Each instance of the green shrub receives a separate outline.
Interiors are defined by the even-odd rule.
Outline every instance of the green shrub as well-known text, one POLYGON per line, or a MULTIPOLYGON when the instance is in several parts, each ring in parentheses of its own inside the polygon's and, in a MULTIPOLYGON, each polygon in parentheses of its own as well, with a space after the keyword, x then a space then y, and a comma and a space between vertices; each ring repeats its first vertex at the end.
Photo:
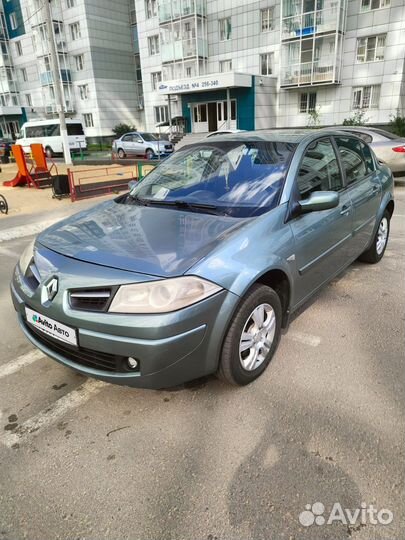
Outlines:
POLYGON ((134 131, 136 131, 136 127, 128 125, 124 123, 123 123, 116 125, 112 130, 118 139, 119 138, 126 133, 134 131))
POLYGON ((403 117, 399 116, 399 110, 396 115, 391 115, 391 119, 389 123, 389 129, 395 134, 399 136, 405 137, 405 117, 403 117))
POLYGON ((367 123, 368 119, 365 112, 361 110, 358 110, 353 113, 351 117, 344 119, 343 124, 345 126, 361 126, 367 123))

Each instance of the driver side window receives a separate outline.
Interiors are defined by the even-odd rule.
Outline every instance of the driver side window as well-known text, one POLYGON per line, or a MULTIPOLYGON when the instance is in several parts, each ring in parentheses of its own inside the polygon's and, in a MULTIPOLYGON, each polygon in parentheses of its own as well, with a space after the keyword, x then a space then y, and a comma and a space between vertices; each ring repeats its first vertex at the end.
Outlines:
POLYGON ((310 144, 305 153, 297 177, 297 184, 302 199, 308 198, 310 194, 316 191, 339 191, 343 186, 342 179, 336 155, 330 139, 320 139, 310 144))

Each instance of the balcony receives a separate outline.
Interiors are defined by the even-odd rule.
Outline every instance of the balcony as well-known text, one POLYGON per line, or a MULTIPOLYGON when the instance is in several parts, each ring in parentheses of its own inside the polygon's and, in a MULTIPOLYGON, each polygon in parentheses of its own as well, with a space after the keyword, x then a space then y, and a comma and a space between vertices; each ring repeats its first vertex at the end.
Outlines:
MULTIPOLYGON (((53 75, 51 71, 46 71, 41 73, 40 74, 40 78, 41 84, 42 86, 51 85, 53 84, 53 75)), ((61 79, 63 84, 69 84, 72 82, 70 70, 65 69, 61 69, 60 72, 61 79)))
POLYGON ((286 40, 309 37, 315 34, 321 34, 335 32, 342 30, 341 25, 342 25, 343 17, 339 17, 339 10, 337 7, 332 9, 327 9, 286 17, 282 21, 282 28, 281 39, 286 40))
MULTIPOLYGON (((55 101, 50 103, 45 106, 45 113, 49 116, 53 116, 58 114, 58 108, 55 101)), ((76 112, 75 109, 74 103, 70 100, 66 100, 65 103, 65 112, 68 113, 72 113, 76 112)))
POLYGON ((161 0, 159 3, 159 23, 162 24, 175 20, 196 15, 202 16, 206 16, 206 0, 161 0))
POLYGON ((207 40, 200 38, 196 39, 192 39, 163 44, 161 48, 161 57, 163 63, 177 61, 195 57, 208 57, 208 51, 207 40))
POLYGON ((281 87, 291 87, 328 84, 337 84, 339 81, 336 76, 333 64, 329 64, 322 63, 322 66, 318 60, 314 62, 298 63, 289 65, 282 69, 281 74, 281 87))
POLYGON ((0 104, 0 116, 17 116, 22 114, 22 108, 19 106, 1 106, 0 104))

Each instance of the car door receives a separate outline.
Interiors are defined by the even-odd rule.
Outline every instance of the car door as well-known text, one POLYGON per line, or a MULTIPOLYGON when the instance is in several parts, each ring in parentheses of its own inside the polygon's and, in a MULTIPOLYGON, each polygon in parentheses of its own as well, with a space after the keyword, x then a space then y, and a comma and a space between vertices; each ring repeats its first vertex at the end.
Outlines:
POLYGON ((354 252, 353 256, 359 255, 363 252, 370 240, 375 227, 377 214, 381 201, 382 189, 378 174, 372 154, 369 147, 363 141, 349 135, 345 136, 334 136, 339 153, 346 184, 353 206, 353 246, 354 252))
POLYGON ((142 137, 138 134, 134 134, 134 151, 136 155, 141 155, 143 156, 145 154, 146 144, 142 137))
POLYGON ((133 140, 134 138, 133 134, 127 134, 122 137, 121 141, 121 145, 126 155, 131 155, 135 154, 134 144, 133 140))
POLYGON ((308 198, 312 193, 321 191, 336 191, 339 195, 339 203, 337 207, 328 210, 314 211, 296 216, 290 222, 295 242, 295 263, 297 272, 296 303, 303 301, 316 289, 348 264, 350 257, 352 230, 352 205, 350 197, 345 188, 341 170, 334 145, 329 137, 324 137, 312 142, 307 148, 304 154, 297 174, 295 190, 298 201, 308 198))

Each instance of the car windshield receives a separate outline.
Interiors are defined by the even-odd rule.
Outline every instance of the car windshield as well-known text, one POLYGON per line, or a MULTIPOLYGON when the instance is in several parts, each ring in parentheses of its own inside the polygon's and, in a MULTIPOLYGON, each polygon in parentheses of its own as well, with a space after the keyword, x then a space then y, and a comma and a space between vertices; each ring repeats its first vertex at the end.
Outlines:
POLYGON ((296 147, 293 143, 269 141, 222 141, 199 144, 183 148, 164 161, 131 190, 128 199, 128 204, 132 201, 136 203, 186 209, 194 211, 215 213, 237 217, 248 217, 260 215, 277 206, 290 161, 296 147))
POLYGON ((157 140, 157 139, 153 134, 149 133, 140 133, 140 134, 144 140, 148 142, 157 140))

